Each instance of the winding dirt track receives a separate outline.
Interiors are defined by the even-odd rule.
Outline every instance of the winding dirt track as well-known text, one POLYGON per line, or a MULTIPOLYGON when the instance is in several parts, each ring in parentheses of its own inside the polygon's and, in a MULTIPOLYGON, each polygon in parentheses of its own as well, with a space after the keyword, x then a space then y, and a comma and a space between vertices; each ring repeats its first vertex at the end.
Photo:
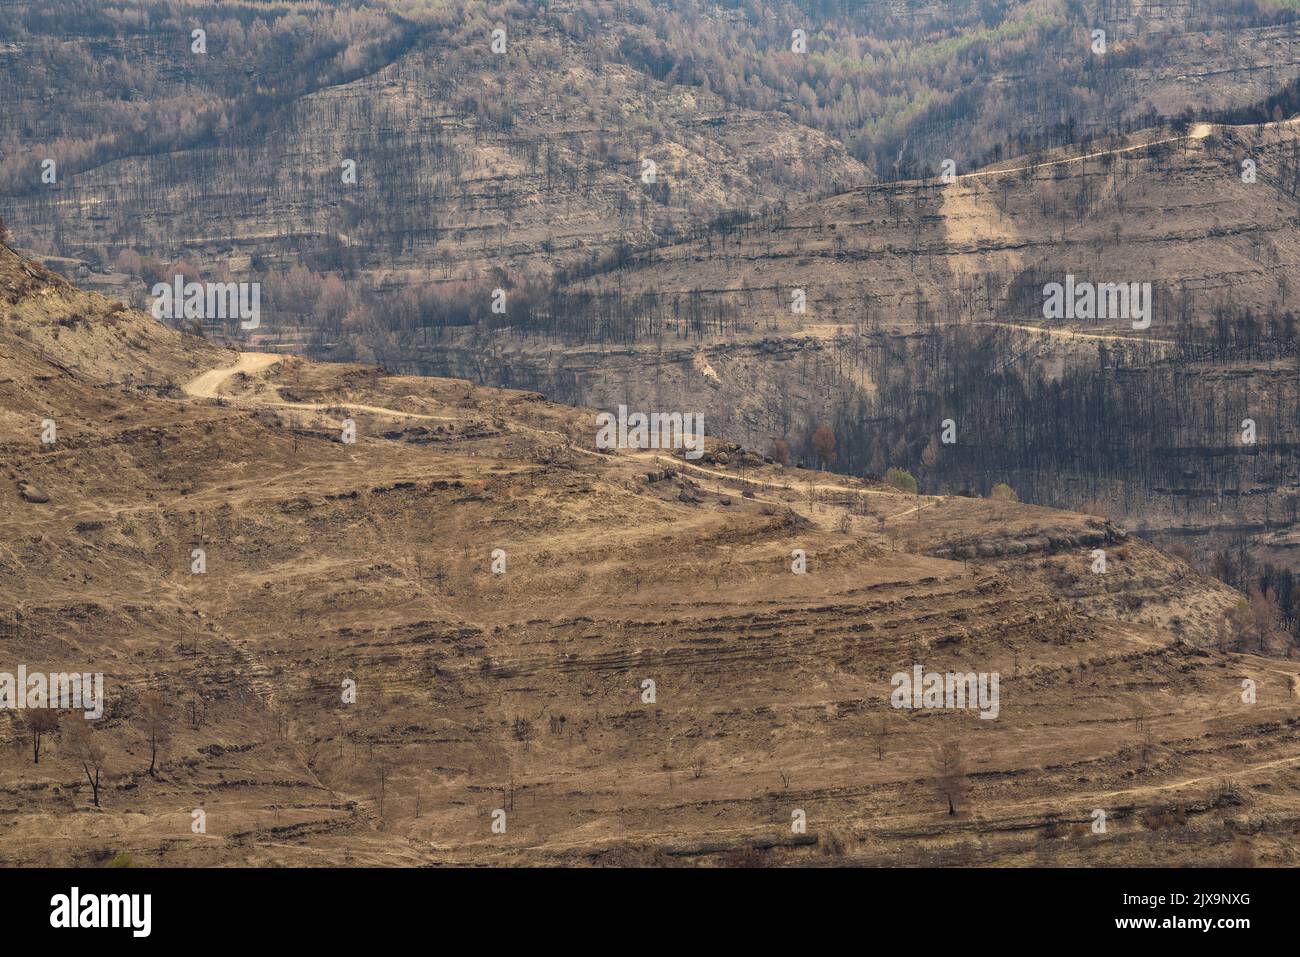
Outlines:
POLYGON ((182 387, 186 394, 196 398, 220 398, 233 404, 249 406, 265 406, 310 411, 326 411, 337 408, 370 412, 375 414, 435 421, 455 421, 452 417, 410 412, 391 408, 346 402, 328 403, 315 403, 293 402, 279 398, 260 397, 253 399, 226 397, 221 394, 221 388, 230 378, 239 373, 252 374, 262 371, 287 358, 283 354, 246 352, 239 355, 239 359, 235 365, 211 370, 202 374, 182 387))
POLYGON ((199 398, 214 398, 219 397, 221 387, 229 378, 238 373, 252 374, 267 368, 284 359, 282 355, 267 353, 240 352, 238 362, 233 366, 209 370, 183 386, 184 393, 199 398))
MULTIPOLYGON (((183 386, 183 391, 192 398, 220 398, 233 404, 320 411, 338 408, 356 409, 382 415, 441 421, 452 421, 451 417, 410 412, 386 407, 357 404, 344 401, 333 403, 306 403, 292 402, 275 397, 238 398, 221 395, 222 386, 238 372, 250 375, 264 370, 285 359, 283 354, 244 352, 234 365, 207 371, 183 386)), ((837 493, 880 495, 897 494, 876 489, 855 489, 837 484, 817 483, 813 490, 837 493)), ((689 472, 735 481, 737 475, 675 460, 669 464, 689 472)), ((798 492, 802 490, 786 484, 745 479, 748 484, 781 491, 798 492)), ((662 464, 660 457, 649 450, 628 450, 628 454, 662 464)), ((946 496, 926 496, 933 505, 946 496)), ((599 455, 581 447, 574 447, 577 452, 599 455)), ((926 506, 922 505, 901 514, 908 514, 926 506)), ((551 434, 536 429, 539 434, 551 434)))

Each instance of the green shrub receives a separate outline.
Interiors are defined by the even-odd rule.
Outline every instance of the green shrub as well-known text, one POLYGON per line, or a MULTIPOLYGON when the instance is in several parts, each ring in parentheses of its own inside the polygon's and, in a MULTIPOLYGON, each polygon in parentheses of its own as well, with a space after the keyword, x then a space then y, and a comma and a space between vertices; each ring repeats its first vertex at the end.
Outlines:
POLYGON ((906 470, 890 467, 887 472, 885 479, 887 485, 909 494, 917 495, 917 483, 914 477, 906 470))

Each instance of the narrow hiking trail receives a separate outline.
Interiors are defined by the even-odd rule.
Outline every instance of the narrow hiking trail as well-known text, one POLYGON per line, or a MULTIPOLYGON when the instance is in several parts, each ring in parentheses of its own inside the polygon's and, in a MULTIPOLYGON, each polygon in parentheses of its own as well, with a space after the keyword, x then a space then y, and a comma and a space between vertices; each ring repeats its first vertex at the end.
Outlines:
MULTIPOLYGON (((745 478, 731 474, 680 461, 674 460, 670 465, 693 472, 776 490, 799 493, 808 489, 806 484, 801 488, 788 484, 745 478)), ((853 488, 838 484, 816 483, 811 486, 813 491, 828 491, 836 493, 854 495, 874 495, 897 496, 903 493, 895 490, 864 488, 853 488)), ((892 517, 897 517, 914 512, 938 503, 948 497, 943 495, 920 496, 930 501, 892 517)), ((659 464, 660 458, 655 455, 654 460, 659 464)))
POLYGON ((1034 333, 1043 333, 1055 338, 1063 338, 1071 340, 1081 340, 1115 342, 1130 342, 1172 346, 1178 344, 1173 340, 1152 338, 1135 335, 1112 334, 1081 332, 1066 328, 1039 326, 998 321, 985 321, 974 324, 981 327, 990 326, 1034 333))
POLYGON ((1147 142, 1130 146, 1116 148, 1048 161, 1003 169, 985 170, 958 175, 956 179, 961 180, 1008 174, 1086 161, 1108 155, 1116 155, 1143 150, 1165 144, 1189 141, 1198 141, 1206 138, 1213 132, 1214 123, 1196 123, 1187 134, 1147 142))

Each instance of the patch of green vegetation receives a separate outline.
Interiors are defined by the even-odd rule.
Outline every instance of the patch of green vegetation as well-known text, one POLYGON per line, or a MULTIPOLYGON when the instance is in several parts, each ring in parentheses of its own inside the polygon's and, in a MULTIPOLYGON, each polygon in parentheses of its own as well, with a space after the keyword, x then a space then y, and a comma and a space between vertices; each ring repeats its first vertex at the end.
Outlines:
POLYGON ((899 490, 913 495, 917 494, 917 482, 910 472, 897 468, 889 468, 886 474, 886 484, 899 490))

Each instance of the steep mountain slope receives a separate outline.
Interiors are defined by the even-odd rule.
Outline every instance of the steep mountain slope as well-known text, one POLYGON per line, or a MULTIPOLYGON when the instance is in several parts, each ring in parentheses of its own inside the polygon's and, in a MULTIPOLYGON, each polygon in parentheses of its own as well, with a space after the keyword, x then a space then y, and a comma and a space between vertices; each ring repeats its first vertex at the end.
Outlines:
MULTIPOLYGON (((40 249, 73 249, 109 262, 127 248, 164 261, 183 260, 205 274, 266 275, 296 265, 343 273, 367 286, 396 287, 504 275, 515 283, 588 258, 596 248, 649 243, 683 233, 724 213, 869 180, 868 172, 839 143, 776 112, 741 109, 709 91, 664 82, 605 59, 605 49, 547 20, 511 19, 504 52, 493 51, 492 20, 477 9, 463 22, 404 23, 408 35, 389 60, 345 82, 319 84, 254 115, 223 119, 216 129, 170 148, 137 148, 78 170, 72 163, 58 183, 42 184, 36 155, 16 172, 6 214, 21 243, 40 249)), ((175 43, 153 51, 179 70, 210 71, 208 60, 175 43)), ((271 281, 267 292, 281 317, 313 311, 271 281)), ((257 31, 242 39, 214 36, 212 57, 246 56, 257 31)), ((158 28, 135 39, 157 46, 158 28)))
POLYGON ((1292 568, 1300 472, 1300 378, 1297 374, 1295 269, 1300 257, 1300 123, 1290 120, 1253 127, 1200 124, 1042 154, 941 180, 868 186, 640 256, 528 303, 496 332, 435 329, 407 337, 381 356, 392 368, 466 377, 602 407, 704 408, 717 434, 758 448, 783 438, 807 461, 814 461, 812 430, 822 422, 835 429, 837 468, 858 474, 900 466, 913 470, 928 491, 983 490, 1008 481, 1028 500, 1082 508, 1124 519, 1146 533, 1187 535, 1202 555, 1245 540, 1292 568), (1135 315, 1045 319, 1046 289, 1072 276, 1079 283, 1150 283, 1149 326, 1135 315), (939 443, 946 419, 955 423, 955 443, 939 443), (1254 163, 1254 182, 1243 182, 1244 161, 1254 163))
MULTIPOLYGON (((1043 284, 1074 273, 1079 281, 1152 282, 1156 308, 1150 330, 1139 336, 1121 319, 1068 322, 1076 331, 1125 334, 1136 340, 1174 338, 1179 320, 1207 323, 1216 308, 1230 306, 1266 314, 1296 307, 1295 291, 1287 280, 1300 260, 1300 119, 1254 128, 1198 124, 1186 131, 1160 130, 1027 157, 975 171, 958 170, 955 182, 932 180, 864 187, 689 243, 636 256, 628 267, 584 282, 582 290, 630 298, 653 293, 659 300, 691 299, 690 307, 760 335, 771 329, 879 326, 908 328, 934 321, 1043 324, 1043 284), (790 289, 807 292, 807 314, 792 312, 790 289), (1243 183, 1241 162, 1255 163, 1255 180, 1243 183)), ((680 331, 667 323, 665 335, 680 331)))
POLYGON ((1100 520, 1015 503, 912 495, 830 474, 783 468, 713 440, 699 462, 649 450, 594 451, 591 413, 459 381, 397 377, 369 367, 225 352, 71 289, 0 248, 3 462, 11 481, 39 486, 48 502, 0 489, 0 669, 104 671, 108 709, 94 727, 110 775, 96 810, 80 767, 69 759, 68 715, 35 764, 13 713, 1 713, 0 853, 3 864, 94 862, 127 851, 136 863, 206 864, 635 863, 1218 863, 1247 852, 1264 864, 1296 864, 1296 662, 1215 650, 1216 625, 1237 594, 1100 520), (999 713, 892 710, 890 676, 917 666, 1001 673, 999 713), (952 738, 964 757, 959 813, 950 816, 936 787, 933 749, 952 738), (160 692, 176 715, 154 777, 141 717, 145 692, 160 692), (42 414, 66 422, 52 446, 38 441, 42 414), (1109 554, 1105 574, 1090 572, 1096 548, 1109 554), (792 572, 792 550, 806 553, 806 573, 792 572), (806 813, 807 833, 792 831, 793 812, 806 813), (193 574, 194 549, 204 550, 206 570, 193 574))
POLYGON ((849 144, 883 178, 913 178, 953 157, 963 167, 983 165, 993 158, 1151 125, 1154 118, 1241 107, 1266 97, 1300 75, 1296 11, 1290 3, 1267 1, 1208 5, 1190 0, 1036 0, 993 2, 869 0, 853 3, 788 0, 754 3, 679 0, 650 6, 642 22, 629 25, 619 51, 647 71, 712 86, 745 106, 783 109, 800 122, 822 129, 849 144), (807 53, 791 55, 792 28, 805 30, 807 53))
POLYGON ((392 346, 391 330, 485 314, 488 290, 525 288, 552 274, 691 234, 706 224, 873 180, 926 177, 951 159, 964 171, 998 158, 1150 126, 1159 116, 1211 116, 1258 102, 1300 76, 1296 10, 1282 0, 1206 5, 1183 0, 826 3, 816 0, 554 2, 453 0, 285 4, 74 0, 54 7, 22 1, 0 6, 0 70, 15 104, 0 120, 0 195, 19 244, 45 255, 119 267, 112 279, 142 305, 150 284, 177 271, 264 281, 269 322, 251 338, 256 347, 310 347, 316 355, 367 359, 392 346), (1106 31, 1105 52, 1094 52, 1094 30, 1106 31), (192 30, 205 29, 205 49, 195 52, 192 30), (656 164, 655 182, 643 182, 646 160, 656 164), (347 160, 355 161, 356 182, 343 180, 347 160), (46 161, 57 164, 58 180, 46 182, 46 161))

